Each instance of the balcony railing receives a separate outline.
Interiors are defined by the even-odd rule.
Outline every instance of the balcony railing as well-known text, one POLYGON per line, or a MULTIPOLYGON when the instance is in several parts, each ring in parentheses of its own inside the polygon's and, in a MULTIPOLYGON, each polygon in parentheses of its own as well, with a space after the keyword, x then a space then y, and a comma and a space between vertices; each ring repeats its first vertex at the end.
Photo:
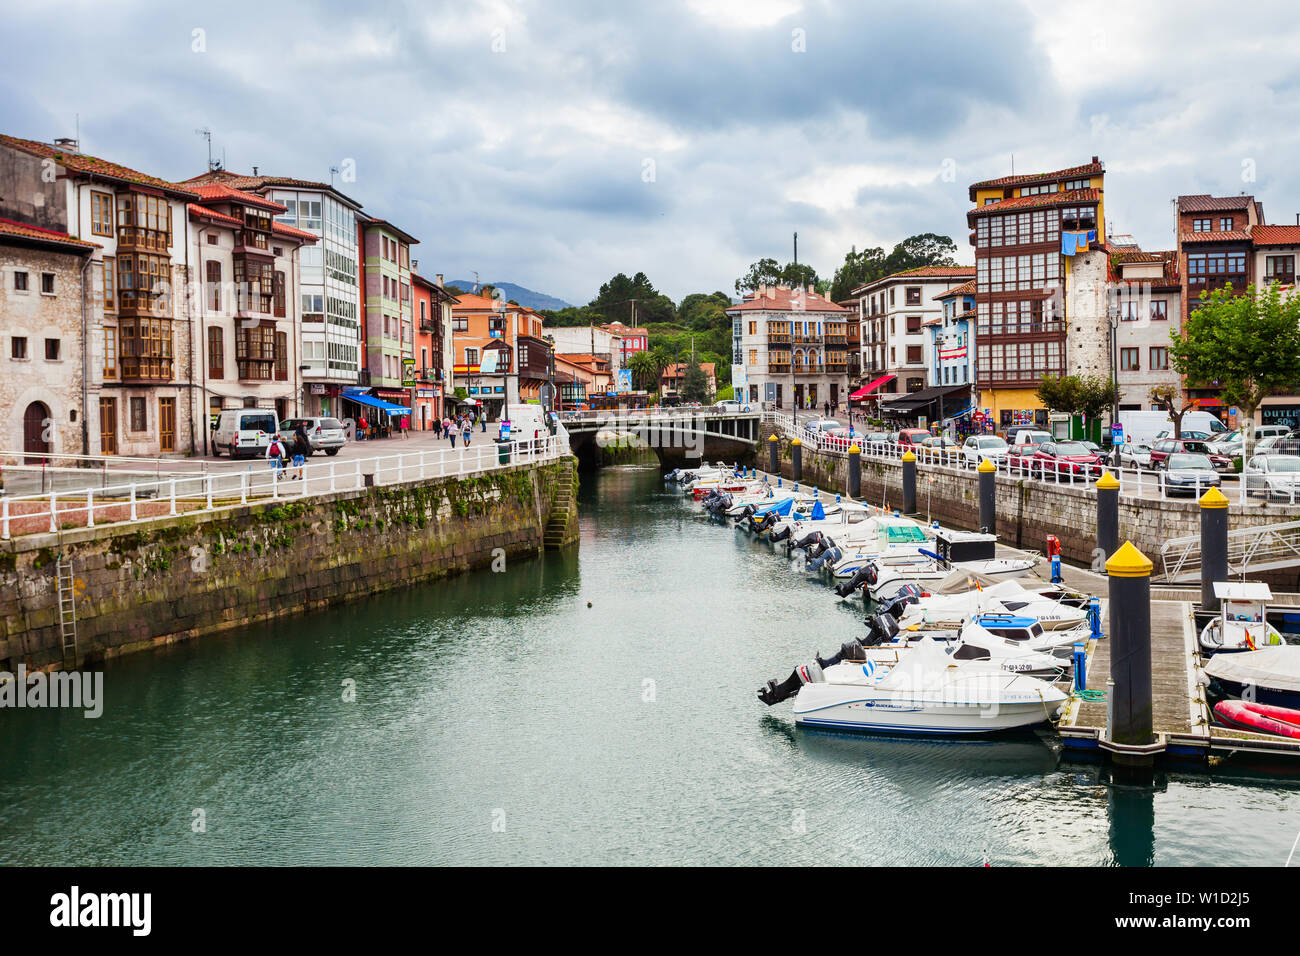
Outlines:
POLYGON ((768 344, 781 344, 788 345, 791 340, 790 334, 774 333, 769 333, 767 337, 768 344))

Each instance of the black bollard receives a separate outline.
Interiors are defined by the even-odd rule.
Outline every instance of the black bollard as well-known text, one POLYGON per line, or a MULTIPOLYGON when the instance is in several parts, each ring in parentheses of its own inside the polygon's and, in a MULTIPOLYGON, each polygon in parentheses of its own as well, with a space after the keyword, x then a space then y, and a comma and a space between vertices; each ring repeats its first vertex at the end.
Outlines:
POLYGON ((916 455, 909 450, 902 457, 902 491, 903 501, 902 510, 904 514, 916 514, 916 455))
POLYGON ((860 448, 856 443, 849 448, 848 455, 848 496, 855 500, 861 497, 861 479, 860 448))
POLYGON ((980 531, 984 533, 996 534, 996 467, 990 458, 984 458, 977 467, 978 477, 978 502, 980 531))
POLYGON ((1228 582, 1228 498, 1217 488, 1211 487, 1200 497, 1201 573, 1201 610, 1216 612, 1220 609, 1220 602, 1214 593, 1214 582, 1228 582))
MULTIPOLYGON (((1113 688, 1109 711, 1110 719, 1107 735, 1113 743, 1143 747, 1154 742, 1152 699, 1150 581, 1153 563, 1127 540, 1107 561, 1110 635, 1110 665, 1113 688)), ((1151 755, 1130 755, 1116 754, 1116 762, 1139 765, 1151 763, 1151 755)))
POLYGON ((773 433, 769 438, 769 474, 775 477, 779 476, 779 438, 773 433))
MULTIPOLYGON (((1118 523, 1118 499, 1119 481, 1108 472, 1104 472, 1095 485, 1097 498, 1097 547, 1100 552, 1101 564, 1117 551, 1119 530, 1118 523)), ((1094 571, 1099 564, 1093 564, 1094 571)))
POLYGON ((797 437, 791 441, 792 465, 792 480, 797 483, 802 479, 802 443, 797 437))

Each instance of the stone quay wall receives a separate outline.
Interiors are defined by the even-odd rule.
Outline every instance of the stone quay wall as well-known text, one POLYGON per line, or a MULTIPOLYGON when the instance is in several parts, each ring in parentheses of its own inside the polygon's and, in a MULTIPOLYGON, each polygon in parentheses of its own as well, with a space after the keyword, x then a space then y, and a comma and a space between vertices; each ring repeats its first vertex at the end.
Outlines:
POLYGON ((505 467, 475 476, 378 486, 299 499, 280 500, 136 522, 21 536, 0 543, 0 670, 55 668, 64 665, 55 561, 60 553, 71 560, 80 658, 89 664, 117 655, 328 606, 490 565, 494 560, 539 554, 566 470, 573 478, 562 545, 577 542, 576 460, 568 456, 554 463, 505 467))

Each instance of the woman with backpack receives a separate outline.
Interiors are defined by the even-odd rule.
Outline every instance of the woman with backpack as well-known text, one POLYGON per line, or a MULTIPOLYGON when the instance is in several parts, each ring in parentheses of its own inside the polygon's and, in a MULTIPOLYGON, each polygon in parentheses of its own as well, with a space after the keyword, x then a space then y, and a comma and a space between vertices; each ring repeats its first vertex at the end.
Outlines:
POLYGON ((273 474, 278 479, 284 467, 285 453, 284 445, 278 433, 272 437, 267 449, 266 456, 273 474))

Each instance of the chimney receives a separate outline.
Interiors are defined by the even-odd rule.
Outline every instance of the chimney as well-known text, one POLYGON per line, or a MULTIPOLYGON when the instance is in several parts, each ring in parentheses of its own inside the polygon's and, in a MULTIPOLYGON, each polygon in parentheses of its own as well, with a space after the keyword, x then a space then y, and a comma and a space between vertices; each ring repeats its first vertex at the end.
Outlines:
POLYGON ((807 286, 807 291, 809 295, 815 294, 815 289, 813 283, 809 283, 807 286))
POLYGON ((1097 155, 1093 155, 1091 160, 1092 164, 1098 164, 1099 162, 1099 158, 1097 155))
POLYGON ((410 263, 410 267, 412 272, 418 272, 419 263, 418 259, 411 258, 410 263))
POLYGON ((79 139, 68 137, 60 137, 53 140, 53 145, 63 151, 75 154, 79 154, 79 139))
POLYGON ((435 279, 435 286, 442 287, 444 283, 444 278, 443 274, 436 274, 435 279))
POLYGON ((258 176, 258 166, 254 165, 253 167, 252 165, 252 173, 254 177, 258 176))

